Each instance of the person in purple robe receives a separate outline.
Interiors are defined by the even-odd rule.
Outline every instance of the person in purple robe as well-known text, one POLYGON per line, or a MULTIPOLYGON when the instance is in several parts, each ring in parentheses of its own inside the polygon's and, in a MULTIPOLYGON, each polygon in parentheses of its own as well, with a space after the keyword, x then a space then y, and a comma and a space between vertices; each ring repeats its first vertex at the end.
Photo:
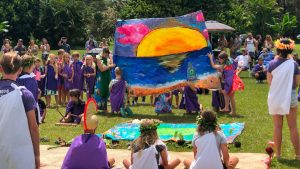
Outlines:
POLYGON ((66 108, 66 112, 65 116, 61 121, 61 122, 66 123, 75 123, 79 124, 83 115, 85 107, 85 102, 80 99, 80 91, 77 89, 71 89, 70 92, 70 100, 67 105, 66 108))
MULTIPOLYGON (((222 88, 222 92, 224 95, 224 100, 225 104, 224 109, 220 110, 222 112, 229 112, 231 116, 235 116, 236 114, 236 105, 235 100, 234 93, 236 89, 234 87, 234 80, 238 80, 236 73, 237 63, 230 59, 226 53, 227 52, 221 52, 218 56, 218 57, 220 64, 215 64, 213 60, 213 56, 210 52, 208 55, 212 67, 221 72, 222 72, 222 83, 221 81, 222 88), (230 112, 230 108, 231 108, 231 112, 230 112)), ((213 101, 215 100, 217 99, 213 99, 213 101)))
POLYGON ((35 61, 35 67, 33 71, 34 74, 36 75, 35 78, 37 81, 38 85, 38 89, 41 90, 41 97, 45 96, 45 71, 43 66, 41 66, 41 60, 40 58, 36 58, 35 61))
POLYGON ((87 99, 91 98, 94 90, 96 74, 96 69, 94 65, 93 64, 93 57, 91 55, 87 55, 85 58, 85 63, 82 68, 83 81, 82 82, 83 84, 81 85, 83 89, 83 86, 86 86, 87 99))
POLYGON ((115 73, 116 79, 114 79, 110 82, 109 86, 110 96, 111 108, 111 112, 114 113, 114 112, 119 113, 124 117, 128 115, 129 116, 131 116, 133 114, 129 107, 125 105, 127 104, 126 99, 127 98, 126 93, 128 93, 128 85, 126 81, 122 78, 122 72, 120 68, 118 67, 115 68, 115 73))
POLYGON ((188 82, 188 85, 184 87, 182 98, 179 108, 181 109, 185 109, 186 110, 186 114, 190 114, 194 112, 199 113, 201 110, 200 105, 198 101, 197 90, 191 82, 188 82))
POLYGON ((56 108, 58 104, 58 97, 57 93, 58 87, 58 68, 56 60, 56 56, 53 54, 49 54, 48 60, 45 67, 45 89, 46 101, 47 107, 50 107, 51 101, 51 96, 53 95, 55 96, 56 104, 56 108))
POLYGON ((69 91, 72 87, 73 78, 72 78, 74 73, 71 67, 70 60, 70 55, 68 53, 64 53, 63 58, 62 66, 60 74, 63 79, 62 93, 62 97, 61 101, 62 105, 65 105, 68 100, 69 102, 69 91))
POLYGON ((61 169, 76 169, 74 168, 82 169, 109 169, 113 166, 115 162, 115 158, 108 158, 106 149, 106 145, 103 139, 96 135, 95 134, 96 129, 98 125, 98 119, 96 115, 87 116, 86 122, 84 122, 84 134, 76 137, 73 141, 65 157, 61 169))
POLYGON ((73 52, 72 56, 73 60, 73 62, 71 66, 74 73, 73 74, 73 82, 72 89, 76 89, 81 90, 82 88, 81 84, 82 80, 82 69, 81 69, 83 64, 82 61, 79 60, 80 54, 77 52, 73 52))

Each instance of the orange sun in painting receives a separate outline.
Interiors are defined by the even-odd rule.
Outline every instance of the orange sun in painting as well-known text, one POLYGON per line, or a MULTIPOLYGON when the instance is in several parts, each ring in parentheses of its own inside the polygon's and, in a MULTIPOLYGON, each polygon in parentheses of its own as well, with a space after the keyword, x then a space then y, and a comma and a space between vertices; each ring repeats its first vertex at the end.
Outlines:
POLYGON ((197 30, 192 29, 188 28, 178 27, 174 27, 170 28, 162 28, 154 30, 149 33, 144 37, 140 43, 137 48, 137 57, 155 57, 176 54, 183 53, 197 50, 201 50, 202 48, 207 47, 207 42, 205 38, 202 33, 197 30))

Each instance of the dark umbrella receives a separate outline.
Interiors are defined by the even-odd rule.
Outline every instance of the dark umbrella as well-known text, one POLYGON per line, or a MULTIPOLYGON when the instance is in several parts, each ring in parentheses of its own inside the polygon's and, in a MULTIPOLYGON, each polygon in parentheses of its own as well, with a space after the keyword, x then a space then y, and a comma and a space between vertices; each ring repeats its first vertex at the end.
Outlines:
POLYGON ((207 21, 205 22, 206 26, 206 27, 209 33, 222 32, 231 32, 235 30, 235 29, 225 24, 221 23, 217 21, 207 21))

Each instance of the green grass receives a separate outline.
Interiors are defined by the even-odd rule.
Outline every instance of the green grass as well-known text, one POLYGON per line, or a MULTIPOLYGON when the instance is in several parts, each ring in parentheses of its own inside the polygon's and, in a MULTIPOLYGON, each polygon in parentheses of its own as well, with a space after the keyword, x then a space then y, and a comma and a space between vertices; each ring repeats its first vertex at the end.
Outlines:
MULTIPOLYGON (((245 122, 245 129, 241 135, 237 138, 242 144, 241 148, 236 148, 232 145, 229 144, 230 152, 242 152, 261 153, 265 153, 265 148, 269 140, 272 140, 272 134, 273 124, 271 116, 268 114, 267 99, 268 88, 267 84, 256 84, 254 79, 249 78, 248 72, 244 72, 241 76, 245 84, 245 90, 242 92, 236 92, 237 112, 242 116, 238 118, 233 118, 222 114, 218 114, 218 119, 219 123, 241 122, 245 122)), ((124 122, 134 119, 151 118, 158 118, 167 123, 195 123, 195 116, 187 116, 183 117, 183 111, 175 109, 173 114, 162 115, 158 116, 154 112, 154 108, 148 105, 144 106, 135 106, 131 107, 134 113, 134 116, 130 118, 121 118, 121 117, 109 114, 97 114, 100 121, 97 132, 101 133, 106 131, 115 125, 124 122)), ((40 126, 41 137, 46 137, 50 139, 50 143, 45 144, 54 144, 54 142, 59 136, 66 140, 69 140, 82 133, 82 126, 71 127, 55 126, 54 124, 61 118, 58 112, 53 109, 47 109, 48 113, 46 118, 46 122, 40 126)), ((282 169, 288 168, 293 169, 299 168, 300 164, 300 161, 295 161, 293 148, 290 141, 289 132, 285 119, 283 133, 282 153, 283 159, 279 161, 274 160, 271 168, 282 169)), ((211 95, 200 95, 199 99, 204 108, 211 109, 211 95)), ((173 144, 168 144, 168 149, 172 151, 190 151, 192 154, 192 149, 185 147, 178 147, 173 144)), ((127 142, 122 141, 118 148, 127 148, 127 142)), ((296 45, 296 52, 300 53, 300 45, 296 45)), ((59 111, 64 112, 65 108, 61 107, 59 111)), ((300 122, 300 118, 298 115, 298 125, 300 122)), ((149 97, 147 97, 147 101, 149 104, 149 97)), ((54 99, 52 99, 53 104, 54 99)))

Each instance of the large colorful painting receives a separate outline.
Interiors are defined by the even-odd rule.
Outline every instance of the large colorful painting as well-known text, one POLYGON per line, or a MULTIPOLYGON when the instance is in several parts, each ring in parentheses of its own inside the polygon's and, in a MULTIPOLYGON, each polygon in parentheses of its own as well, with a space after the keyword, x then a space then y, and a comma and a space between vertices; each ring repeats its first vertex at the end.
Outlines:
POLYGON ((215 70, 211 67, 207 53, 211 51, 208 32, 205 25, 204 17, 201 11, 186 15, 169 18, 159 18, 137 19, 117 21, 115 35, 115 40, 114 61, 123 71, 123 76, 134 91, 134 95, 141 95, 158 94, 163 93, 185 86, 188 80, 195 83, 197 87, 206 88, 215 88, 219 87, 219 81, 215 74, 215 70))

